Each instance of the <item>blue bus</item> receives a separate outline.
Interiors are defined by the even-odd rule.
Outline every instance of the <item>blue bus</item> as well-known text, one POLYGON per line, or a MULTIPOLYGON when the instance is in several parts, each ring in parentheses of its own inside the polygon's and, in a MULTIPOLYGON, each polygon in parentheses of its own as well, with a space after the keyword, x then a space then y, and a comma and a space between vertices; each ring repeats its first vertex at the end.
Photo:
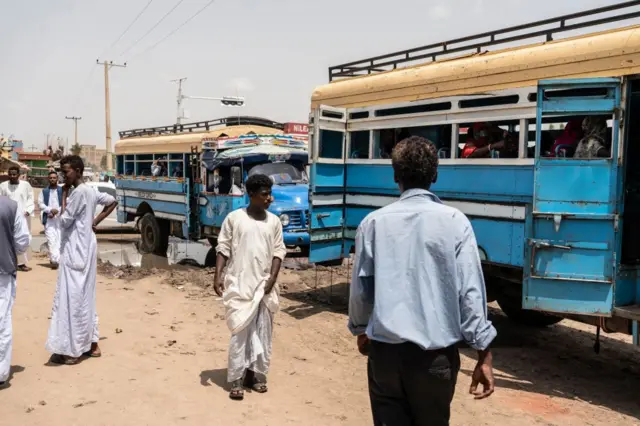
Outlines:
POLYGON ((330 67, 330 83, 316 88, 312 96, 311 127, 310 262, 340 260, 352 253, 356 228, 368 213, 397 199, 399 193, 393 178, 390 154, 396 142, 412 134, 431 139, 438 151, 440 173, 431 190, 447 204, 466 214, 473 226, 481 255, 489 300, 497 302, 508 317, 525 324, 546 326, 568 317, 594 325, 600 330, 632 334, 635 345, 639 344, 640 289, 640 174, 634 165, 640 161, 640 27, 630 26, 551 42, 561 32, 628 18, 625 5, 607 8, 607 18, 596 17, 604 11, 596 10, 404 51, 330 67), (594 123, 599 123, 598 136, 603 148, 595 155, 586 155, 579 149, 594 123), (487 46, 545 36, 548 42, 482 53, 487 46), (456 52, 465 56, 451 58, 456 52))
POLYGON ((231 117, 211 121, 171 126, 132 130, 120 132, 120 141, 115 145, 116 161, 116 188, 119 204, 117 215, 120 223, 136 221, 141 234, 140 248, 142 252, 166 256, 170 236, 195 241, 206 239, 214 245, 223 220, 229 212, 247 205, 248 199, 243 188, 243 181, 252 173, 265 173, 274 179, 272 211, 280 217, 288 246, 308 250, 309 240, 307 227, 308 209, 308 180, 306 168, 308 160, 305 140, 283 134, 284 124, 256 117, 231 117))

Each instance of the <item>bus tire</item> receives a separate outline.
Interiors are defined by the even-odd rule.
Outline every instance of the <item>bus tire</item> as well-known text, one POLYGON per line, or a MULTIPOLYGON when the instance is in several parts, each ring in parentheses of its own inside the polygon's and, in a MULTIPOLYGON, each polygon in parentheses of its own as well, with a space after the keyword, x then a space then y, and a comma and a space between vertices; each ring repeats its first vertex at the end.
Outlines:
POLYGON ((215 249, 217 245, 217 241, 218 241, 217 237, 207 237, 207 240, 211 246, 211 247, 215 249))
POLYGON ((153 213, 145 213, 139 221, 139 226, 141 238, 140 250, 144 253, 149 253, 164 257, 167 256, 169 231, 168 223, 163 220, 158 220, 153 213))
POLYGON ((497 302, 501 309, 510 320, 516 323, 528 326, 537 327, 547 327, 555 324, 561 321, 564 318, 538 311, 522 309, 522 298, 516 294, 522 291, 510 294, 502 290, 497 296, 497 302))

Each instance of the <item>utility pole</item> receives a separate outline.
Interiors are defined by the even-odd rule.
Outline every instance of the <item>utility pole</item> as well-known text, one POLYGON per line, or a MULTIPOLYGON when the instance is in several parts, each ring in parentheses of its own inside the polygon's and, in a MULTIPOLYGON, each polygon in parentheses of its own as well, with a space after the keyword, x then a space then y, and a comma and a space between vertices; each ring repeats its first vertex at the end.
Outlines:
POLYGON ((78 143, 78 120, 81 120, 82 118, 83 117, 70 116, 72 117, 66 116, 65 115, 65 119, 72 120, 74 121, 74 132, 75 136, 74 141, 75 139, 75 145, 79 144, 78 143))
POLYGON ((170 81, 178 84, 177 107, 177 124, 180 125, 183 119, 182 102, 184 98, 182 92, 182 83, 188 79, 184 77, 182 78, 176 79, 170 81))
POLYGON ((109 71, 111 67, 126 67, 126 62, 123 64, 117 64, 112 61, 106 61, 101 62, 98 58, 95 63, 104 66, 105 90, 105 115, 106 137, 107 165, 107 171, 113 171, 112 156, 112 149, 111 145, 112 140, 111 135, 110 108, 109 76, 109 71))

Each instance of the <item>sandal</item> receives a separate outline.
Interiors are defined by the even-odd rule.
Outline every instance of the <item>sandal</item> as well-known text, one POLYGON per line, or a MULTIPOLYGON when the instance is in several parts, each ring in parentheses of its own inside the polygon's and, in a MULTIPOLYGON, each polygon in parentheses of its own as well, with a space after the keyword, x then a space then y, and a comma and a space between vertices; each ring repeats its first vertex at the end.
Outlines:
POLYGON ((79 363, 81 359, 62 355, 58 354, 55 354, 51 356, 50 361, 52 363, 62 365, 75 365, 79 363))
POLYGON ((244 389, 243 389, 241 380, 238 380, 234 382, 233 381, 232 386, 229 395, 232 400, 243 400, 244 396, 244 389))
POLYGON ((92 343, 91 348, 90 350, 82 354, 82 356, 93 358, 97 358, 101 357, 102 354, 100 349, 97 345, 96 343, 92 343))
POLYGON ((266 381, 262 381, 257 378, 255 372, 251 371, 252 370, 247 370, 244 381, 244 387, 252 390, 258 393, 267 393, 268 389, 266 381))

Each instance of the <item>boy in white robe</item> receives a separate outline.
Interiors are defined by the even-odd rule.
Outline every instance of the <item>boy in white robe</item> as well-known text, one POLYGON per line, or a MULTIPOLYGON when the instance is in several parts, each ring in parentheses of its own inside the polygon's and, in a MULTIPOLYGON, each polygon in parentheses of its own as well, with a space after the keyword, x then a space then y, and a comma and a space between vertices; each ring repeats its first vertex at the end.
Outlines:
POLYGON ((10 375, 12 348, 12 309, 16 294, 16 275, 18 258, 16 253, 26 251, 31 241, 31 237, 27 225, 24 214, 20 209, 18 204, 5 196, 0 196, 0 256, 2 260, 0 264, 0 386, 4 386, 10 375))
POLYGON ((60 224, 59 215, 62 203, 62 189, 58 184, 58 177, 57 172, 53 171, 48 174, 49 187, 43 189, 38 198, 38 204, 40 209, 48 245, 50 262, 52 269, 57 269, 59 264, 60 250, 60 224))
POLYGON ((240 400, 244 398, 243 385, 259 393, 267 392, 266 379, 271 358, 273 317, 279 308, 278 292, 276 281, 282 261, 286 254, 281 223, 278 217, 267 211, 272 201, 272 180, 264 175, 257 174, 248 178, 245 186, 250 198, 250 203, 247 208, 234 211, 225 218, 218 238, 215 283, 214 287, 217 294, 223 297, 226 322, 232 334, 229 350, 227 379, 231 387, 230 398, 240 400), (226 265, 228 269, 222 282, 222 273, 226 265))
POLYGON ((61 236, 61 253, 58 277, 46 347, 47 350, 53 354, 50 361, 54 363, 71 365, 79 363, 80 356, 99 357, 101 353, 98 343, 98 319, 96 311, 97 242, 94 231, 97 225, 113 211, 117 203, 113 197, 105 193, 100 193, 83 183, 84 164, 79 156, 72 155, 61 159, 61 165, 65 178, 62 207, 60 215, 61 236), (94 219, 97 204, 105 206, 102 212, 94 219), (70 186, 75 187, 69 195, 70 186))
MULTIPOLYGON (((17 166, 11 166, 8 170, 9 180, 4 182, 0 183, 0 194, 8 197, 12 200, 18 203, 18 208, 24 214, 29 232, 31 232, 31 218, 34 212, 34 202, 33 189, 27 180, 20 180, 20 168, 17 166)), ((27 248, 23 251, 18 253, 18 271, 24 272, 28 272, 32 269, 26 265, 28 261, 27 248)))

